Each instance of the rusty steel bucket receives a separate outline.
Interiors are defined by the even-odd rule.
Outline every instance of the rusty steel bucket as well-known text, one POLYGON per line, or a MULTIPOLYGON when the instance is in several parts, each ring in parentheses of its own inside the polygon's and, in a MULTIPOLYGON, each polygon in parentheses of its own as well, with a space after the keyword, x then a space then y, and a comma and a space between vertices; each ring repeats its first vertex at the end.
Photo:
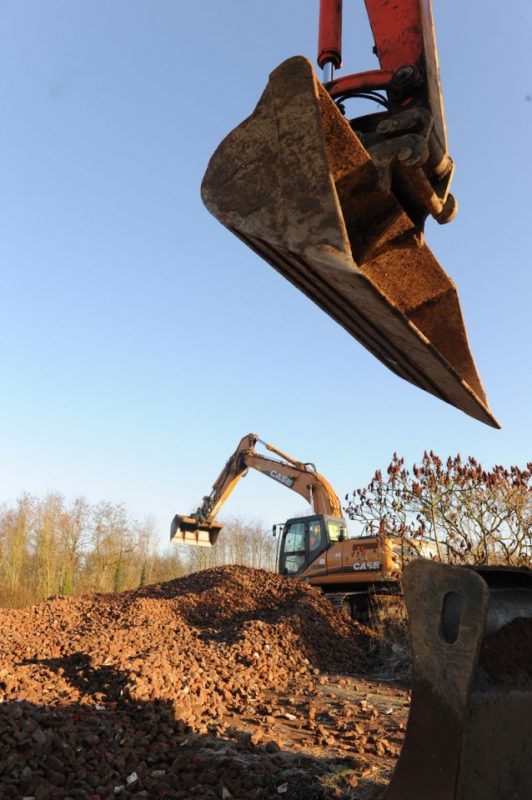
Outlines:
POLYGON ((202 184, 202 200, 214 216, 348 331, 394 373, 487 424, 499 428, 490 408, 470 351, 456 289, 423 240, 423 234, 404 211, 384 176, 316 77, 309 61, 298 55, 276 68, 253 114, 227 136, 212 157, 202 184))
POLYGON ((530 800, 532 796, 532 570, 499 568, 471 569, 418 560, 407 567, 402 578, 408 611, 413 661, 412 700, 405 741, 396 769, 382 800, 530 800))

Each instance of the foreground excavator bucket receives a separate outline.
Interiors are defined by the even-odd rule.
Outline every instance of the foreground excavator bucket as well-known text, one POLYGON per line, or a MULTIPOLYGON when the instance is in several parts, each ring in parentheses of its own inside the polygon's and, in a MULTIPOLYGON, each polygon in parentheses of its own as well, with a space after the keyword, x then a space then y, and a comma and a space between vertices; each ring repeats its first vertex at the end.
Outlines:
POLYGON ((486 396, 470 352, 455 285, 444 272, 392 192, 382 174, 314 74, 310 61, 296 56, 281 64, 274 72, 254 112, 221 143, 212 158, 202 184, 202 199, 212 214, 341 325, 396 374, 489 425, 499 427, 488 406, 486 396))
POLYGON ((399 761, 383 800, 530 800, 532 796, 532 570, 490 569, 476 570, 417 560, 406 568, 403 580, 409 619, 413 660, 413 682, 411 706, 405 742, 399 761))
POLYGON ((209 547, 213 546, 216 542, 223 525, 215 520, 209 524, 200 523, 196 518, 188 516, 176 515, 173 520, 171 526, 170 540, 174 543, 209 547))

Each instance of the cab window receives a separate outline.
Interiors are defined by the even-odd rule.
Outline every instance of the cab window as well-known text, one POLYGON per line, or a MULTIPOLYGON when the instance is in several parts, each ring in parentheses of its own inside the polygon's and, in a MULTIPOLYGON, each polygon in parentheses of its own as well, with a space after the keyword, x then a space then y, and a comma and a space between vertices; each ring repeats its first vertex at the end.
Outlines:
POLYGON ((319 521, 314 522, 309 522, 308 529, 309 552, 312 556, 312 554, 317 551, 321 548, 322 540, 322 536, 321 525, 319 521))
POLYGON ((347 538, 346 534, 345 525, 341 522, 332 520, 328 520, 327 522, 329 538, 330 542, 336 542, 343 541, 347 538))
POLYGON ((305 522, 298 522, 290 525, 284 536, 282 556, 284 560, 284 573, 291 575, 296 574, 305 563, 305 522))

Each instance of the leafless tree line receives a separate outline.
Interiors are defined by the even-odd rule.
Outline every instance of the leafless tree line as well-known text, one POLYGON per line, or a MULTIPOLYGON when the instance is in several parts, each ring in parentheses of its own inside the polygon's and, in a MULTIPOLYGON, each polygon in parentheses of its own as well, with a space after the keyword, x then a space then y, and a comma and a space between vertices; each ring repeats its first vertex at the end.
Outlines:
POLYGON ((170 545, 161 552, 154 521, 148 518, 140 522, 130 519, 124 505, 105 502, 91 505, 82 497, 68 504, 60 494, 50 494, 42 500, 26 494, 12 504, 0 508, 0 606, 25 606, 54 595, 75 595, 94 592, 114 592, 169 580, 200 569, 227 564, 236 564, 273 569, 275 561, 275 543, 270 533, 266 535, 259 522, 248 524, 236 517, 228 521, 215 548, 208 549, 170 545))
POLYGON ((277 539, 273 538, 271 531, 266 531, 260 521, 247 521, 237 517, 231 517, 226 521, 214 547, 210 548, 196 547, 189 548, 188 563, 191 571, 195 571, 230 564, 246 566, 273 571, 276 569, 276 555, 277 539))
POLYGON ((140 522, 130 520, 123 505, 106 502, 91 505, 83 498, 78 498, 68 505, 60 494, 51 494, 42 499, 23 494, 13 506, 4 506, 0 511, 0 605, 16 606, 30 604, 56 594, 67 595, 91 592, 107 592, 142 586, 148 583, 171 579, 184 572, 185 568, 181 554, 174 548, 163 554, 157 552, 155 526, 151 518, 140 522))

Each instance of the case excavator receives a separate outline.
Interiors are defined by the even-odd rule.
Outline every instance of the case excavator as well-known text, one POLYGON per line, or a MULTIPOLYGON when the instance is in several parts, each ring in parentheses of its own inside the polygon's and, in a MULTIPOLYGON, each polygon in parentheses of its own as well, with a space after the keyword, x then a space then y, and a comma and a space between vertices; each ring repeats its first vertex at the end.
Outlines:
POLYGON ((491 426, 500 427, 491 410, 470 350, 456 288, 424 241, 424 226, 428 215, 443 225, 454 219, 458 206, 450 190, 455 167, 448 148, 436 44, 430 0, 365 0, 380 68, 338 78, 335 72, 342 64, 342 0, 321 0, 317 63, 323 70, 323 81, 318 79, 309 60, 301 56, 290 58, 274 70, 254 112, 224 139, 210 160, 202 185, 202 201, 217 219, 328 314, 397 375, 491 426), (376 101, 381 111, 351 118, 345 112, 348 102, 362 98, 376 101))
POLYGON ((214 546, 223 526, 215 517, 239 481, 251 467, 305 498, 313 507, 313 515, 290 518, 280 526, 274 526, 274 533, 279 535, 277 567, 279 573, 319 587, 337 607, 353 618, 365 618, 371 593, 389 594, 399 592, 398 580, 406 558, 414 553, 429 555, 430 543, 416 542, 415 550, 397 537, 382 534, 348 538, 346 521, 343 516, 340 502, 332 486, 316 469, 315 464, 301 462, 271 444, 264 442, 255 433, 244 436, 224 467, 213 486, 211 493, 203 499, 202 505, 190 516, 175 515, 171 528, 171 541, 183 544, 205 546, 214 546), (257 444, 262 444, 266 450, 281 458, 274 458, 256 451, 257 444))

